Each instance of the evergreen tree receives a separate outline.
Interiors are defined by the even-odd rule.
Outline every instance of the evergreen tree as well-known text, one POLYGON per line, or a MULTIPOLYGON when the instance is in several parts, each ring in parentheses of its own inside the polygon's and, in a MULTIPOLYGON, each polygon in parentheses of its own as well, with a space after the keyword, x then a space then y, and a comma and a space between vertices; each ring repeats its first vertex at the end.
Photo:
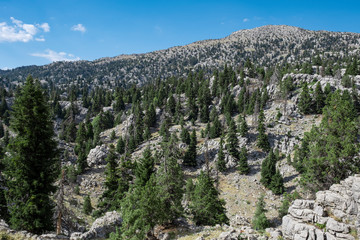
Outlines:
POLYGON ((243 146, 239 155, 239 159, 238 168, 237 166, 238 171, 242 174, 248 174, 250 172, 250 168, 248 164, 248 158, 247 160, 248 155, 247 150, 245 146, 243 146))
POLYGON ((207 123, 209 120, 209 110, 207 105, 203 105, 201 109, 200 116, 200 121, 203 123, 207 123))
POLYGON ((270 226, 270 224, 265 214, 267 211, 265 208, 265 206, 264 195, 261 195, 257 203, 255 212, 252 223, 252 227, 256 230, 263 231, 270 226))
POLYGON ((193 130, 193 131, 190 138, 191 138, 189 147, 184 156, 184 159, 183 164, 186 166, 190 166, 194 167, 197 165, 196 158, 197 155, 196 150, 197 141, 196 134, 195 130, 193 130))
POLYGON ((88 215, 92 213, 93 209, 91 202, 90 196, 88 195, 86 195, 84 200, 83 211, 86 215, 88 215))
POLYGON ((116 149, 116 151, 120 154, 126 153, 125 152, 125 142, 122 136, 120 136, 117 142, 116 149))
POLYGON ((198 225, 213 225, 227 223, 230 222, 225 213, 225 201, 220 199, 219 198, 219 193, 215 187, 213 181, 209 175, 203 172, 201 172, 198 178, 198 182, 195 186, 193 197, 189 207, 193 216, 193 221, 198 225))
POLYGON ((308 157, 303 159, 304 170, 301 176, 301 183, 310 190, 316 191, 325 189, 354 173, 359 172, 360 164, 358 160, 354 157, 359 151, 358 134, 359 127, 358 127, 356 111, 351 98, 348 94, 341 95, 340 91, 336 91, 331 96, 328 103, 323 110, 323 119, 318 127, 314 126, 308 135, 309 149, 308 157))
POLYGON ((8 203, 10 216, 10 223, 13 228, 25 230, 35 233, 41 233, 53 229, 53 204, 49 196, 56 191, 54 183, 58 175, 59 163, 57 158, 58 152, 56 148, 57 144, 53 138, 54 134, 50 111, 45 99, 45 96, 38 81, 34 81, 32 77, 29 76, 20 92, 16 97, 13 109, 13 118, 11 123, 11 127, 16 134, 8 149, 10 153, 6 161, 6 169, 7 185, 6 198, 8 203))
POLYGON ((237 161, 239 158, 239 154, 238 149, 237 149, 239 144, 238 139, 236 134, 237 132, 235 123, 231 118, 230 125, 228 130, 227 139, 227 146, 226 146, 230 155, 234 157, 237 161))
POLYGON ((155 108, 153 104, 150 104, 150 105, 146 113, 145 118, 145 124, 149 127, 155 127, 156 125, 156 113, 155 108))
POLYGON ((214 118, 214 119, 210 128, 209 136, 211 139, 215 138, 220 137, 222 130, 222 126, 217 115, 214 118))
POLYGON ((261 167, 261 177, 260 181, 265 187, 269 188, 270 185, 272 181, 273 176, 276 174, 276 162, 277 160, 275 155, 272 149, 271 149, 269 154, 263 161, 261 167))
POLYGON ((226 169, 226 165, 225 158, 223 150, 223 137, 220 138, 219 150, 217 155, 218 155, 217 165, 217 169, 221 172, 224 172, 226 169))
POLYGON ((156 184, 156 180, 153 173, 149 179, 144 186, 138 185, 133 186, 127 193, 121 204, 121 215, 123 219, 121 230, 119 234, 121 233, 120 239, 142 240, 147 238, 147 235, 151 233, 156 224, 163 223, 166 216, 165 205, 159 190, 159 186, 156 184))
POLYGON ((300 95, 300 97, 298 105, 300 111, 304 114, 309 114, 311 110, 311 97, 309 92, 309 88, 308 87, 307 82, 304 82, 303 84, 302 91, 300 95))
POLYGON ((5 183, 4 178, 2 175, 3 170, 4 172, 4 167, 5 167, 3 162, 4 152, 2 147, 0 144, 0 218, 6 221, 8 221, 9 217, 9 214, 6 200, 5 196, 6 182, 5 183))
POLYGON ((119 200, 122 200, 121 199, 117 193, 118 187, 118 181, 119 177, 117 173, 117 164, 114 146, 112 145, 111 144, 109 153, 107 157, 106 158, 107 166, 106 164, 105 177, 105 181, 104 183, 105 189, 101 197, 101 200, 99 204, 99 208, 101 208, 103 212, 114 210, 118 209, 120 207, 119 204, 119 200))
POLYGON ((182 127, 182 129, 180 135, 182 142, 188 145, 189 145, 191 140, 189 130, 188 132, 187 128, 182 127))
POLYGON ((246 121, 245 116, 242 116, 242 117, 239 115, 239 119, 241 117, 241 120, 242 119, 240 124, 240 128, 239 132, 241 137, 247 137, 248 131, 248 126, 246 121))
POLYGON ((163 199, 166 211, 166 216, 164 220, 167 222, 172 222, 178 218, 183 214, 184 210, 181 203, 183 194, 183 186, 185 185, 183 173, 181 168, 177 161, 179 155, 179 151, 177 149, 175 138, 171 138, 169 143, 164 143, 163 146, 164 158, 160 167, 157 173, 157 182, 159 186, 160 195, 163 196, 163 199))
POLYGON ((149 147, 147 147, 143 153, 143 156, 137 164, 136 167, 135 176, 136 174, 136 184, 141 186, 145 186, 146 182, 149 181, 151 175, 155 172, 154 167, 154 159, 152 156, 151 151, 149 147))
POLYGON ((4 135, 4 129, 3 124, 0 120, 0 137, 1 139, 4 135))
POLYGON ((271 189, 274 194, 279 195, 285 192, 284 184, 284 180, 279 170, 277 170, 275 174, 272 178, 271 181, 269 188, 271 189))
POLYGON ((316 86, 314 95, 315 107, 315 111, 317 114, 321 114, 322 112, 322 108, 324 107, 325 103, 325 97, 321 87, 320 82, 318 82, 316 86))
POLYGON ((266 131, 264 123, 264 120, 265 118, 263 110, 261 110, 259 114, 258 125, 258 129, 257 127, 258 132, 257 141, 257 146, 260 148, 264 151, 269 151, 270 147, 269 141, 268 140, 268 136, 267 136, 265 131, 266 131))

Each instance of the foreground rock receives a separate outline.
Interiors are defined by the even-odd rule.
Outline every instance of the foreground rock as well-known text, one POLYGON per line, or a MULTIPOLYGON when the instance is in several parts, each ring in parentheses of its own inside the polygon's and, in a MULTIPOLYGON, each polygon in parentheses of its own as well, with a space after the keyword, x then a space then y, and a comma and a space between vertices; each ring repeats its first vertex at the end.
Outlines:
POLYGON ((96 239, 103 239, 107 237, 111 232, 115 232, 116 228, 120 227, 122 223, 122 219, 119 213, 115 211, 111 212, 107 212, 104 216, 99 218, 95 220, 90 229, 90 230, 84 233, 74 233, 72 234, 70 239, 73 240, 96 239))
POLYGON ((286 239, 308 240, 335 239, 343 239, 354 240, 360 238, 360 175, 355 175, 344 180, 339 184, 332 185, 329 190, 317 192, 315 200, 295 200, 291 207, 289 208, 288 215, 284 216, 282 227, 283 233, 286 239))

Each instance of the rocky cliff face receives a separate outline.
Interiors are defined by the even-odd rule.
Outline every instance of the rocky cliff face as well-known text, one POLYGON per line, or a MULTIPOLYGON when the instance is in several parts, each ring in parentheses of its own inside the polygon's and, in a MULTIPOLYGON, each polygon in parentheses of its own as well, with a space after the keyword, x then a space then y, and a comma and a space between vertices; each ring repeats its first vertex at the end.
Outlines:
POLYGON ((360 238, 360 175, 356 175, 346 179, 339 184, 332 185, 329 190, 317 192, 315 200, 296 200, 289 209, 288 215, 284 216, 282 226, 283 234, 286 239, 307 240, 318 240, 325 239, 329 240, 334 239, 345 239, 354 240, 360 238))

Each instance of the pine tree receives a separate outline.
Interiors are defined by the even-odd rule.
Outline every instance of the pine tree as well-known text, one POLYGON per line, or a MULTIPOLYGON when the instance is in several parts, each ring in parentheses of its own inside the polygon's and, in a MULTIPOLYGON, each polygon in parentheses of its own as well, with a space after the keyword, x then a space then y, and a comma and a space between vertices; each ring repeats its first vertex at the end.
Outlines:
POLYGON ((239 155, 239 159, 238 168, 237 166, 238 171, 242 174, 248 174, 250 171, 250 167, 249 167, 247 158, 248 156, 247 150, 245 146, 243 146, 239 155))
POLYGON ((115 210, 119 208, 120 207, 118 204, 121 199, 117 198, 119 197, 117 193, 118 187, 118 181, 119 177, 117 173, 117 164, 114 146, 112 145, 111 144, 109 153, 107 157, 106 158, 107 166, 106 164, 105 177, 105 181, 104 183, 105 189, 101 197, 101 202, 100 200, 99 206, 102 210, 104 212, 111 210, 115 210))
POLYGON ((217 153, 218 158, 217 162, 216 165, 217 163, 217 168, 220 172, 224 172, 226 169, 226 165, 225 158, 223 150, 223 137, 221 137, 220 141, 218 155, 217 153))
POLYGON ((266 131, 264 123, 264 120, 265 118, 263 110, 261 110, 259 114, 258 125, 258 127, 257 146, 263 150, 264 151, 269 151, 270 147, 269 140, 268 142, 268 137, 265 132, 266 131))
POLYGON ((325 97, 321 87, 320 82, 318 82, 316 86, 314 95, 315 107, 315 111, 317 114, 321 114, 322 112, 322 108, 324 107, 325 103, 325 97))
POLYGON ((310 190, 315 191, 327 189, 333 184, 337 183, 350 175, 359 171, 360 167, 359 161, 354 157, 359 152, 358 133, 359 128, 357 121, 357 114, 350 95, 345 92, 341 95, 340 91, 335 91, 331 96, 328 103, 323 110, 323 119, 318 127, 314 126, 308 135, 308 149, 309 147, 308 157, 303 159, 303 172, 301 176, 301 183, 310 190))
POLYGON ((149 181, 151 175, 155 172, 154 167, 154 159, 152 156, 151 151, 149 147, 147 147, 143 153, 143 157, 139 160, 141 161, 137 163, 135 172, 136 178, 136 184, 141 186, 145 186, 146 182, 149 181))
POLYGON ((182 127, 180 135, 180 137, 183 143, 187 144, 188 146, 190 143, 190 139, 191 141, 189 130, 188 132, 187 128, 182 127))
POLYGON ((196 150, 197 141, 196 134, 195 130, 193 130, 193 131, 190 138, 191 138, 189 147, 184 156, 184 160, 183 163, 185 166, 189 166, 194 167, 197 165, 196 158, 197 155, 196 150))
POLYGON ((284 184, 284 180, 279 170, 276 170, 276 172, 274 176, 273 174, 269 188, 271 189, 274 194, 279 195, 285 192, 284 184))
POLYGON ((236 126, 235 122, 231 119, 230 124, 228 131, 227 138, 227 144, 226 146, 230 155, 234 157, 237 161, 239 158, 239 154, 238 149, 237 149, 239 144, 238 139, 236 133, 237 133, 236 126))
POLYGON ((264 195, 261 195, 257 203, 255 212, 252 223, 252 227, 257 230, 262 231, 263 231, 270 226, 270 224, 265 214, 267 210, 266 211, 265 206, 264 195))
POLYGON ((203 105, 201 109, 200 116, 200 121, 203 123, 207 123, 209 120, 209 110, 207 105, 203 105))
POLYGON ((9 155, 6 161, 6 169, 7 185, 6 198, 8 203, 10 215, 10 224, 15 229, 21 229, 36 233, 41 233, 53 229, 53 206, 50 196, 56 189, 54 183, 58 175, 59 163, 57 158, 58 152, 56 148, 57 144, 53 138, 54 134, 50 111, 45 99, 45 96, 38 81, 34 81, 30 75, 26 81, 24 86, 16 97, 13 109, 13 118, 10 126, 17 135, 9 146, 9 155))
POLYGON ((3 162, 4 152, 2 147, 0 144, 0 218, 6 221, 8 221, 9 217, 9 214, 6 200, 5 196, 6 182, 5 183, 4 178, 2 175, 4 168, 5 167, 3 162))
POLYGON ((121 230, 121 239, 125 239, 140 240, 146 239, 146 235, 152 232, 155 225, 163 223, 166 216, 165 205, 159 190, 159 187, 156 183, 156 179, 153 173, 149 179, 144 186, 136 185, 131 188, 127 193, 121 204, 121 215, 123 219, 121 230))
POLYGON ((116 149, 116 151, 120 154, 126 153, 125 152, 125 142, 122 136, 120 136, 117 142, 116 149))
POLYGON ((3 124, 0 120, 0 137, 1 139, 4 135, 4 129, 3 124))
POLYGON ((222 126, 217 115, 214 118, 214 119, 210 128, 209 136, 211 139, 216 138, 220 136, 222 131, 222 126))
POLYGON ((83 211, 86 215, 88 215, 92 213, 93 209, 91 202, 90 196, 88 195, 86 195, 84 200, 83 211))
POLYGON ((183 173, 181 168, 177 161, 178 155, 179 157, 179 152, 177 148, 175 139, 172 137, 168 143, 163 143, 164 158, 160 167, 157 173, 157 182, 159 186, 159 190, 161 197, 162 195, 166 211, 166 216, 164 220, 167 222, 172 222, 183 214, 184 210, 181 203, 183 194, 183 186, 185 185, 183 173))
POLYGON ((194 193, 189 207, 193 215, 193 219, 196 225, 213 225, 227 223, 230 222, 225 213, 225 201, 220 199, 219 198, 219 193, 215 187, 212 179, 207 173, 201 172, 198 178, 198 182, 195 186, 194 193))
MULTIPOLYGON (((239 132, 241 137, 247 137, 248 131, 248 126, 246 121, 245 116, 243 116, 241 117, 242 119, 240 124, 240 128, 239 132)), ((240 114, 239 117, 240 118, 240 114)))
POLYGON ((156 113, 155 108, 153 104, 150 104, 150 105, 146 113, 145 118, 145 124, 149 127, 155 127, 156 125, 156 113))
POLYGON ((309 88, 308 87, 307 82, 304 82, 303 84, 302 91, 300 95, 300 97, 298 105, 300 111, 304 114, 309 114, 311 110, 311 97, 309 92, 309 88))
POLYGON ((271 149, 269 154, 263 161, 261 167, 261 177, 260 181, 265 187, 269 188, 270 185, 272 181, 273 176, 276 174, 276 162, 277 160, 275 155, 272 149, 271 149))

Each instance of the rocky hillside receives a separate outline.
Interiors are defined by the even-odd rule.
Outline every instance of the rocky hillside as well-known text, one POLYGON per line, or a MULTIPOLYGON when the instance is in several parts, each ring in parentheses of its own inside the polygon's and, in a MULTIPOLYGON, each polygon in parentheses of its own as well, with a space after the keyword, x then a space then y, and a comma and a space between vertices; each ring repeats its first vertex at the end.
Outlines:
POLYGON ((62 82, 70 80, 85 79, 95 83, 112 82, 119 84, 137 83, 142 84, 159 77, 163 78, 171 76, 182 76, 191 69, 201 68, 214 69, 221 67, 226 63, 236 68, 243 65, 248 58, 258 66, 269 66, 277 64, 292 63, 300 64, 313 58, 318 55, 324 59, 337 60, 345 56, 358 54, 360 47, 360 34, 322 31, 311 31, 289 26, 274 26, 270 25, 248 30, 240 30, 222 39, 200 41, 184 46, 173 47, 168 49, 143 54, 123 55, 113 57, 103 58, 93 61, 57 62, 43 66, 28 66, 4 71, 0 69, 0 76, 10 80, 23 80, 31 73, 35 78, 52 80, 56 82, 62 82))

